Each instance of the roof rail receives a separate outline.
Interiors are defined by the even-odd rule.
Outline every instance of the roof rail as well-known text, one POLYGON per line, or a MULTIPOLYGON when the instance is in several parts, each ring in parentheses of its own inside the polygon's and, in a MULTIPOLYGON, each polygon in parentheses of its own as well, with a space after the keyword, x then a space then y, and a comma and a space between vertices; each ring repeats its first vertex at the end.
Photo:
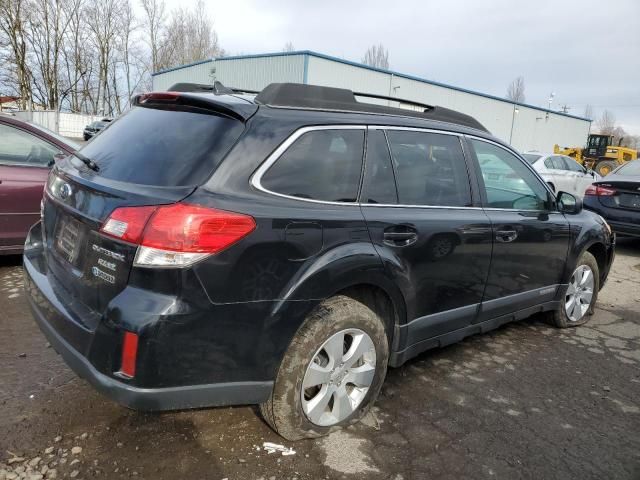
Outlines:
POLYGON ((353 95, 359 97, 372 98, 386 100, 408 104, 424 108, 424 111, 433 110, 434 106, 411 100, 403 99, 401 98, 382 95, 367 93, 357 92, 353 92, 353 95))
POLYGON ((346 89, 294 83, 272 83, 263 89, 255 98, 256 103, 274 107, 308 109, 357 113, 363 113, 413 117, 445 122, 461 125, 489 133, 487 129, 473 117, 456 111, 441 107, 424 104, 419 102, 381 95, 356 92, 346 89), (368 98, 374 98, 410 104, 424 108, 423 112, 357 101, 356 96, 368 98))

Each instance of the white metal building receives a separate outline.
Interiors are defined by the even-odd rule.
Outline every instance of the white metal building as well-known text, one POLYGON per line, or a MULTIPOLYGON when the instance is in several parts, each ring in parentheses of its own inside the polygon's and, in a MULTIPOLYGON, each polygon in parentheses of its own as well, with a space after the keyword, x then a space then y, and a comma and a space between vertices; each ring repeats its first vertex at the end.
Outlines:
MULTIPOLYGON (((432 81, 397 72, 380 69, 310 51, 298 51, 266 54, 225 57, 211 59, 153 73, 153 88, 157 91, 167 90, 171 85, 180 82, 190 82, 211 84, 216 80, 228 86, 253 90, 260 90, 272 82, 292 82, 345 88, 361 92, 390 96, 453 109, 471 115, 481 122, 494 135, 508 142, 521 151, 536 150, 545 152, 552 151, 554 144, 565 145, 584 145, 589 134, 591 120, 526 104, 516 104, 506 99, 432 81)), ((389 102, 390 106, 412 107, 398 102, 389 102)))

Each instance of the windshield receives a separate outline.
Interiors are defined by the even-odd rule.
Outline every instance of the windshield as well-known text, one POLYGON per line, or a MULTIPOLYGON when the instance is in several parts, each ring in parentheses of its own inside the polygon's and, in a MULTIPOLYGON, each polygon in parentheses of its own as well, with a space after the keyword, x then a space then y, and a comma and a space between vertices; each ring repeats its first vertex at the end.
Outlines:
POLYGON ((523 158, 530 164, 533 164, 543 156, 541 155, 536 154, 532 154, 526 153, 528 154, 523 154, 523 158))
POLYGON ((195 186, 205 182, 245 128, 243 122, 214 114, 167 110, 144 107, 136 107, 112 122, 98 135, 81 149, 81 153, 96 163, 99 169, 97 175, 105 178, 132 183, 161 186, 195 186))
POLYGON ((636 161, 632 161, 622 166, 617 170, 615 172, 616 174, 630 176, 640 176, 640 160, 636 161))

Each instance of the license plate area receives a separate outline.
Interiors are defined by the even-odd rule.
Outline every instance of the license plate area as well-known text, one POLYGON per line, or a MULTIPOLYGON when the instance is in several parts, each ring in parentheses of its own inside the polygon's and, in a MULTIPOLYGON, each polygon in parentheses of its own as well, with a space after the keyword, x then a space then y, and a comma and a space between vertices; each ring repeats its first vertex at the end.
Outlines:
POLYGON ((61 256, 66 259, 69 263, 74 264, 78 256, 81 244, 81 226, 80 222, 70 217, 66 216, 61 218, 58 222, 55 235, 55 241, 56 249, 61 256))
POLYGON ((636 209, 640 209, 640 195, 624 193, 622 193, 619 197, 618 201, 620 206, 625 208, 636 209))

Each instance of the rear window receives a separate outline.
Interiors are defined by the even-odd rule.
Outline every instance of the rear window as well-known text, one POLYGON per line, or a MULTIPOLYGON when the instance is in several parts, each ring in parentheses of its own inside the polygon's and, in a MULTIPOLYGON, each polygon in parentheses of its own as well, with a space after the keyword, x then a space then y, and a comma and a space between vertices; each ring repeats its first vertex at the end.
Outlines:
POLYGON ((536 161, 542 157, 541 155, 533 154, 522 154, 523 158, 530 164, 534 164, 536 161))
MULTIPOLYGON (((173 111, 136 107, 115 121, 109 123, 105 129, 82 149, 81 153, 96 162, 100 169, 98 175, 105 178, 131 183, 160 186, 190 186, 204 183, 243 131, 244 125, 239 121, 216 115, 183 111, 173 111)), ((75 160, 80 167, 81 162, 75 160)))
POLYGON ((639 161, 635 161, 625 164, 619 168, 615 173, 622 175, 635 176, 640 176, 640 159, 639 161))

